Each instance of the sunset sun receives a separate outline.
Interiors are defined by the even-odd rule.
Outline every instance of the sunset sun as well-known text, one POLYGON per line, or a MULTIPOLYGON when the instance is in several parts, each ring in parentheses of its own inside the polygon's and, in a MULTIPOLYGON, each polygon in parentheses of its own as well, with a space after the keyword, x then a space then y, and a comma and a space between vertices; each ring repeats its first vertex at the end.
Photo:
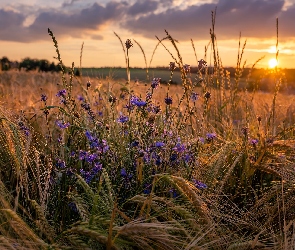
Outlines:
POLYGON ((271 68, 275 68, 278 64, 278 63, 277 59, 273 58, 271 59, 270 59, 268 63, 270 69, 271 68))

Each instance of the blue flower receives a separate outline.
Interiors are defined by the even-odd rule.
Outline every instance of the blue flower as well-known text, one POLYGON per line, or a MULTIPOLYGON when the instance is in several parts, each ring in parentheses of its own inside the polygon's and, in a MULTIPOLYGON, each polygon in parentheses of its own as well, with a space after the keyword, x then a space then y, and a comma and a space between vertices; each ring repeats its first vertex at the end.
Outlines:
POLYGON ((178 159, 176 158, 178 157, 176 153, 173 153, 170 157, 170 161, 173 162, 178 159))
POLYGON ((141 107, 146 106, 147 102, 145 101, 143 101, 139 98, 135 96, 133 96, 130 98, 130 102, 133 106, 134 105, 138 107, 141 107))
POLYGON ((171 149, 174 149, 172 150, 179 152, 177 153, 181 153, 185 151, 186 149, 186 148, 185 144, 182 144, 180 138, 178 138, 178 141, 175 147, 171 149))
POLYGON ((47 98, 47 96, 45 94, 41 94, 41 101, 46 102, 47 98))
POLYGON ((127 176, 127 172, 126 172, 125 168, 122 168, 120 174, 122 175, 120 176, 126 177, 127 176))
POLYGON ((67 90, 63 89, 59 91, 58 92, 56 95, 58 97, 65 97, 66 91, 67 90))
POLYGON ((64 129, 68 128, 70 125, 70 123, 68 122, 66 123, 62 121, 58 120, 57 119, 56 123, 59 128, 64 129))
POLYGON ((169 191, 169 193, 171 193, 173 198, 176 198, 178 196, 177 191, 175 188, 171 188, 169 191))
POLYGON ((158 142, 156 142, 155 145, 157 148, 161 148, 161 147, 165 146, 165 143, 164 143, 160 141, 158 142))
POLYGON ((258 139, 252 139, 251 138, 250 143, 252 146, 256 146, 258 143, 259 142, 258 139))
POLYGON ((128 122, 129 118, 126 116, 120 115, 118 119, 117 118, 117 122, 122 123, 128 122))
POLYGON ((198 100, 199 98, 199 94, 194 92, 191 94, 191 100, 194 102, 198 100))
POLYGON ((66 162, 60 159, 57 159, 56 166, 59 168, 65 168, 66 167, 65 163, 66 162))
POLYGON ((80 101, 85 101, 85 98, 83 96, 79 95, 78 94, 77 99, 80 101))
POLYGON ((155 89, 160 85, 161 78, 153 78, 152 83, 151 81, 151 86, 154 90, 155 89))
POLYGON ((29 136, 29 132, 30 132, 29 128, 26 127, 23 122, 20 122, 18 123, 20 130, 24 131, 24 134, 27 136, 29 136))
POLYGON ((207 185, 206 184, 201 182, 201 181, 194 179, 192 179, 192 181, 194 184, 196 188, 201 189, 206 189, 207 187, 207 185))
POLYGON ((86 159, 87 162, 90 163, 97 159, 98 155, 97 157, 97 154, 93 153, 95 154, 87 154, 85 159, 86 159))
POLYGON ((172 103, 172 97, 168 97, 168 95, 165 99, 165 103, 168 105, 171 105, 172 103))
POLYGON ((134 141, 129 145, 132 147, 137 147, 139 145, 139 141, 136 140, 134 141))
POLYGON ((209 141, 212 141, 215 137, 216 139, 216 133, 207 133, 206 135, 206 139, 209 141))
POLYGON ((82 150, 80 150, 79 153, 79 158, 80 160, 84 160, 86 158, 87 154, 87 152, 82 150))

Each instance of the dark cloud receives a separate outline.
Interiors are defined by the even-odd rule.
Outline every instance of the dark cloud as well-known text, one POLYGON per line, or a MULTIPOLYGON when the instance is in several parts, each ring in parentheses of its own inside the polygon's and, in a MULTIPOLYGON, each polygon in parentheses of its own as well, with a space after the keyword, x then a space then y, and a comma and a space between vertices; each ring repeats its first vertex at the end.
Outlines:
MULTIPOLYGON (((133 5, 123 1, 113 0, 104 5, 95 3, 90 6, 78 9, 72 9, 69 5, 75 5, 78 0, 68 0, 63 3, 64 7, 59 9, 42 9, 35 13, 36 19, 29 27, 22 26, 29 12, 17 12, 0 9, 0 40, 27 42, 50 39, 47 33, 47 28, 51 29, 58 39, 65 37, 81 37, 98 31, 101 26, 111 23, 115 23, 135 34, 140 34, 154 39, 155 34, 161 38, 165 36, 165 28, 176 39, 181 40, 192 39, 210 39, 209 31, 211 26, 211 13, 217 7, 216 23, 215 30, 218 39, 228 39, 237 38, 242 31, 242 37, 270 38, 276 35, 275 25, 276 17, 279 17, 279 34, 283 37, 295 37, 295 31, 293 24, 295 21, 295 5, 291 6, 287 10, 283 11, 284 0, 221 0, 213 4, 198 2, 198 5, 193 5, 186 8, 173 7, 173 0, 141 0, 135 1, 133 5), (68 4, 69 8, 65 8, 68 4)), ((102 39, 102 36, 96 36, 96 39, 102 39)))
POLYGON ((159 6, 159 2, 155 1, 143 0, 141 0, 134 3, 128 10, 127 14, 134 16, 138 14, 151 12, 157 10, 158 6, 159 6))
POLYGON ((28 27, 24 27, 23 23, 25 19, 23 15, 10 11, 0 10, 0 40, 16 41, 27 42, 39 40, 48 40, 47 28, 50 28, 56 36, 62 37, 66 36, 75 37, 81 37, 82 35, 87 34, 91 31, 97 31, 99 27, 111 21, 115 21, 121 19, 126 10, 127 6, 127 2, 109 2, 105 7, 96 3, 75 13, 69 14, 59 10, 49 10, 40 12, 33 23, 28 27), (12 31, 11 27, 15 28, 12 31))
POLYGON ((98 4, 94 3, 91 7, 83 9, 80 12, 72 14, 67 14, 59 12, 44 12, 40 13, 33 24, 29 28, 32 33, 40 32, 44 32, 44 28, 48 27, 53 30, 55 34, 64 35, 62 34, 67 34, 68 36, 79 37, 82 33, 93 30, 97 30, 99 26, 104 24, 110 21, 118 20, 123 14, 127 4, 121 3, 109 2, 105 7, 98 4))
POLYGON ((13 28, 13 27, 21 25, 25 19, 25 16, 19 13, 13 12, 14 11, 9 11, 1 10, 0 8, 0 30, 9 29, 13 28))
POLYGON ((143 35, 150 38, 156 35, 161 37, 165 35, 164 30, 168 30, 175 38, 183 40, 192 38, 197 39, 210 39, 209 31, 211 26, 211 12, 217 8, 215 31, 219 39, 228 39, 237 38, 240 31, 244 37, 254 37, 261 38, 272 37, 276 35, 275 26, 276 17, 280 16, 282 25, 288 27, 289 34, 283 28, 284 35, 295 36, 295 28, 291 29, 295 20, 295 7, 290 8, 286 11, 282 11, 284 0, 219 0, 218 4, 210 4, 194 5, 184 9, 169 8, 164 12, 157 14, 152 13, 135 19, 130 18, 124 23, 122 23, 122 27, 134 33, 143 35))

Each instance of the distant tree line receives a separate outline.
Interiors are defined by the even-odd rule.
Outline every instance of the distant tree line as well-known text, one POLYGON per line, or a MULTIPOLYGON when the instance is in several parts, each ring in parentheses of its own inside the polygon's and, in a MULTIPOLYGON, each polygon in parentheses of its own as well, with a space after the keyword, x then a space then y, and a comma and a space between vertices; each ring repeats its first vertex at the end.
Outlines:
MULTIPOLYGON (((0 59, 0 71, 17 70, 33 71, 44 72, 57 72, 61 71, 61 67, 58 63, 57 65, 53 62, 50 63, 48 60, 44 59, 39 60, 37 59, 32 59, 28 57, 24 58, 20 62, 16 61, 11 61, 6 57, 5 56, 0 59)), ((64 64, 63 67, 65 68, 64 64)))

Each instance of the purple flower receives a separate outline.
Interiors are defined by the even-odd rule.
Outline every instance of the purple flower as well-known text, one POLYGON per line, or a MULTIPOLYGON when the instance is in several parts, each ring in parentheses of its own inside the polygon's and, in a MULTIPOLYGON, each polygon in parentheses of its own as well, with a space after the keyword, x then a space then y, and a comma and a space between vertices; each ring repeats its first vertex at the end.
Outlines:
POLYGON ((41 94, 41 101, 46 102, 47 98, 47 96, 45 94, 41 94))
POLYGON ((198 100, 199 98, 199 94, 194 92, 191 94, 191 100, 194 102, 198 100))
POLYGON ((130 98, 130 102, 133 106, 134 105, 138 107, 142 107, 146 105, 148 103, 145 101, 143 101, 139 98, 135 96, 133 96, 130 98))
POLYGON ((120 115, 118 119, 117 118, 117 122, 122 123, 128 122, 129 118, 126 116, 120 115))
POLYGON ((94 164, 94 168, 92 170, 93 173, 96 174, 102 169, 102 164, 98 162, 97 162, 95 163, 94 164))
POLYGON ((24 134, 27 136, 29 136, 29 131, 30 133, 29 128, 26 127, 23 122, 20 122, 18 123, 20 130, 24 131, 24 134))
POLYGON ((156 157, 155 164, 158 166, 160 166, 162 162, 162 160, 160 156, 159 155, 156 157))
POLYGON ((66 162, 60 159, 57 159, 56 166, 59 168, 65 168, 66 167, 65 163, 66 162))
POLYGON ((152 83, 151 81, 151 86, 154 90, 155 89, 160 85, 161 78, 153 78, 152 83))
POLYGON ((201 182, 201 181, 194 179, 192 179, 192 181, 194 184, 196 188, 201 189, 206 189, 207 187, 207 185, 206 184, 201 182))
POLYGON ((122 168, 120 173, 122 177, 126 177, 127 176, 127 172, 126 171, 124 167, 123 170, 122 168))
POLYGON ((63 89, 59 91, 58 92, 56 95, 58 97, 65 97, 66 91, 67 90, 63 89))
POLYGON ((56 123, 59 128, 64 129, 68 128, 70 125, 70 123, 68 122, 66 123, 62 121, 58 120, 57 119, 56 123))
POLYGON ((80 150, 79 153, 79 158, 80 160, 84 160, 86 158, 87 154, 87 152, 82 150, 80 150))
POLYGON ((258 139, 251 139, 250 142, 251 145, 255 147, 258 143, 259 142, 258 139))
POLYGON ((139 145, 139 141, 136 140, 134 141, 129 145, 132 147, 137 147, 139 145))
POLYGON ((160 141, 161 142, 156 142, 155 145, 157 148, 161 148, 161 147, 165 146, 165 143, 164 143, 160 141))
POLYGON ((90 141, 93 141, 95 139, 92 135, 90 131, 87 130, 85 133, 86 138, 90 141))
POLYGON ((180 138, 178 138, 178 141, 175 147, 171 149, 174 149, 172 150, 179 152, 177 153, 181 153, 185 151, 186 150, 186 146, 183 144, 181 142, 180 138))
POLYGON ((87 162, 90 163, 97 159, 98 155, 97 157, 97 154, 93 153, 95 154, 87 154, 85 159, 86 159, 87 162))
POLYGON ((70 202, 69 204, 68 202, 68 206, 72 211, 77 212, 78 212, 78 210, 75 203, 74 202, 70 202))
POLYGON ((176 153, 173 153, 170 157, 170 161, 172 162, 176 161, 178 157, 176 153))
POLYGON ((168 105, 171 105, 172 103, 172 97, 168 97, 168 95, 165 99, 165 103, 168 105))
POLYGON ((59 137, 57 139, 58 143, 62 143, 63 138, 62 137, 60 134, 59 137))
POLYGON ((173 198, 176 198, 178 196, 177 191, 175 188, 171 188, 169 191, 169 193, 171 193, 173 198))
POLYGON ((79 95, 78 94, 77 99, 80 101, 85 101, 85 98, 83 96, 79 95))
POLYGON ((189 163, 192 159, 193 158, 191 154, 187 153, 189 154, 185 154, 185 157, 184 155, 183 159, 185 163, 189 163))
POLYGON ((150 194, 152 186, 151 184, 145 184, 144 186, 145 188, 143 192, 145 193, 143 194, 150 194))
POLYGON ((207 141, 212 141, 215 137, 216 139, 216 134, 214 133, 207 133, 206 136, 207 141))

